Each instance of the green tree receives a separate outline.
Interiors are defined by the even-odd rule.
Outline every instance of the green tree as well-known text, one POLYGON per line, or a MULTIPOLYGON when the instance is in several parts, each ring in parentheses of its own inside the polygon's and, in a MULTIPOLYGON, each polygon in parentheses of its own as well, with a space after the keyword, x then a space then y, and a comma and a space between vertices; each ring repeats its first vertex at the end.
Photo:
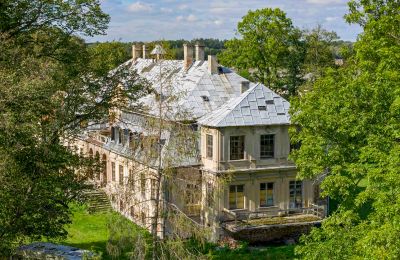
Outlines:
POLYGON ((24 1, 7 1, 0 2, 0 149, 0 255, 9 255, 15 246, 26 241, 43 237, 54 238, 66 235, 65 224, 70 223, 69 202, 82 200, 82 190, 86 187, 85 181, 93 172, 94 160, 85 158, 72 148, 64 145, 67 141, 76 137, 82 130, 80 126, 90 123, 102 122, 106 116, 110 107, 118 105, 114 102, 121 93, 133 99, 147 90, 136 75, 121 67, 111 74, 101 74, 102 69, 91 69, 88 51, 84 41, 73 35, 78 34, 91 35, 104 33, 109 19, 100 9, 99 1, 95 0, 63 1, 59 0, 45 1, 34 0, 24 1), (121 84, 123 91, 115 91, 116 84, 121 84), (82 174, 75 174, 78 168, 82 174))
POLYGON ((244 76, 249 76, 251 80, 258 81, 275 90, 281 93, 291 95, 295 95, 298 87, 302 82, 299 72, 304 56, 304 45, 300 42, 301 33, 293 26, 292 22, 283 11, 277 8, 275 9, 266 8, 253 11, 249 11, 238 24, 237 31, 239 38, 235 38, 225 43, 226 50, 221 53, 218 57, 222 64, 235 68, 244 76))
POLYGON ((347 16, 347 21, 359 23, 364 29, 354 47, 354 57, 343 67, 337 70, 330 70, 314 84, 313 89, 292 103, 293 122, 298 130, 292 132, 293 141, 301 143, 301 147, 291 154, 298 167, 300 178, 311 178, 322 175, 325 177, 321 186, 324 194, 339 202, 337 210, 322 224, 322 228, 313 229, 311 234, 302 238, 302 245, 295 249, 297 253, 308 259, 398 259, 400 255, 400 244, 398 239, 400 232, 399 200, 400 196, 400 130, 400 66, 400 35, 398 29, 400 25, 400 5, 398 1, 362 0, 349 2, 350 12, 347 16))
POLYGON ((126 51, 126 44, 119 42, 114 41, 112 42, 97 43, 92 45, 88 48, 89 54, 91 54, 90 65, 93 70, 102 69, 97 73, 105 74, 131 58, 131 53, 126 51))
POLYGON ((334 53, 333 42, 337 41, 339 38, 335 32, 324 30, 320 24, 311 30, 306 30, 303 34, 304 39, 306 44, 306 53, 304 63, 304 69, 306 73, 312 73, 312 82, 317 78, 322 76, 326 68, 334 66, 334 53))

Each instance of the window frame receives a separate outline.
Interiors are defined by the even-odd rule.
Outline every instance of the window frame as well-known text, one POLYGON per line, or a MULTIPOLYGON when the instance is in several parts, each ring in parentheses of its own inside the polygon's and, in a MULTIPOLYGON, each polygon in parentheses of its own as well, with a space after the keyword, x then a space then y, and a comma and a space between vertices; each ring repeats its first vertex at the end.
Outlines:
POLYGON ((245 185, 243 184, 232 184, 234 185, 229 185, 228 196, 228 206, 229 210, 243 210, 246 208, 245 201, 245 185), (231 207, 231 193, 232 187, 234 187, 235 201, 235 206, 233 207, 231 207), (238 200, 238 193, 242 193, 242 207, 239 207, 240 200, 238 200), (242 188, 242 192, 238 191, 238 187, 240 187, 242 188))
POLYGON ((260 155, 259 153, 260 159, 270 159, 275 157, 275 134, 263 134, 261 135, 260 136, 259 144, 260 146, 260 155), (263 137, 273 137, 268 140, 263 140, 263 137), (263 150, 267 148, 271 148, 270 149, 269 151, 263 150), (263 142, 271 142, 272 140, 272 144, 270 143, 264 143, 263 145, 263 142), (263 152, 267 154, 265 154, 263 156, 263 152), (264 149, 262 148, 265 147, 264 149))
POLYGON ((124 167, 123 165, 119 165, 119 185, 124 185, 124 167))
POLYGON ((214 145, 213 135, 209 134, 206 134, 206 158, 209 159, 213 159, 213 143, 214 145))
POLYGON ((232 161, 236 161, 245 160, 245 135, 235 135, 229 137, 229 160, 232 161), (243 156, 238 156, 240 155, 239 153, 240 151, 238 151, 237 157, 231 156, 234 155, 233 150, 233 149, 239 149, 241 150, 241 155, 243 156), (236 148, 233 144, 233 138, 238 138, 237 143, 238 141, 238 144, 236 148), (239 146, 240 142, 242 143, 241 147, 239 146))
POLYGON ((274 207, 275 205, 275 183, 273 182, 260 182, 259 185, 259 207, 262 208, 274 207), (264 200, 262 200, 262 191, 266 192, 265 193, 264 200), (270 197, 271 199, 272 197, 272 202, 270 205, 268 202, 270 197), (270 189, 272 193, 269 197, 268 195, 268 192, 270 189), (262 189, 262 185, 264 185, 264 189, 262 189), (269 186, 272 186, 272 188, 269 188, 269 186), (263 201, 264 203, 264 204, 262 203, 263 201))
POLYGON ((289 184, 289 208, 291 209, 295 209, 302 208, 303 206, 304 201, 303 196, 304 194, 303 190, 304 186, 303 181, 295 180, 290 180, 288 184, 289 184), (294 196, 292 196, 292 192, 291 187, 292 183, 294 183, 294 196), (297 198, 300 193, 300 204, 298 204, 297 198), (292 202, 292 197, 295 200, 292 202), (292 207, 293 204, 291 204, 294 203, 294 206, 292 207), (299 185, 300 187, 297 186, 299 185))
POLYGON ((111 167, 112 173, 111 171, 112 175, 111 178, 114 183, 116 180, 116 166, 115 162, 111 162, 111 167))

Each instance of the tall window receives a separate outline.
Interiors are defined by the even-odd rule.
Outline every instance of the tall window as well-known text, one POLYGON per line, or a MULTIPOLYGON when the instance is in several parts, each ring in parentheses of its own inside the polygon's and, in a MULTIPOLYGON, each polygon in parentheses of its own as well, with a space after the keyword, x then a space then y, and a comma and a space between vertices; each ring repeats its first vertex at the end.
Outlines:
POLYGON ((274 135, 270 134, 266 135, 261 135, 260 138, 260 157, 261 159, 272 158, 274 157, 274 135))
POLYGON ((122 185, 124 184, 124 172, 123 174, 124 170, 124 167, 121 165, 119 165, 119 184, 122 185))
POLYGON ((111 140, 114 141, 115 141, 115 128, 113 127, 111 127, 111 140))
POLYGON ((156 184, 156 179, 151 179, 151 199, 156 199, 156 188, 157 188, 156 186, 157 182, 156 184))
POLYGON ((243 209, 244 207, 244 185, 230 185, 229 194, 229 209, 243 209))
POLYGON ((302 206, 302 182, 300 181, 290 181, 289 184, 289 196, 290 208, 301 208, 302 206))
POLYGON ((145 196, 145 188, 146 184, 145 179, 145 174, 143 173, 141 173, 140 180, 141 190, 142 196, 145 196))
POLYGON ((230 139, 230 160, 239 160, 244 159, 244 136, 231 136, 230 139))
POLYGON ((213 157, 213 137, 214 136, 206 134, 206 156, 208 159, 212 159, 213 157))
POLYGON ((274 183, 260 183, 260 207, 264 207, 273 206, 274 204, 274 199, 273 195, 274 183))
POLYGON ((111 162, 112 174, 112 181, 116 182, 115 181, 116 176, 114 175, 116 175, 115 170, 116 172, 115 162, 111 162))

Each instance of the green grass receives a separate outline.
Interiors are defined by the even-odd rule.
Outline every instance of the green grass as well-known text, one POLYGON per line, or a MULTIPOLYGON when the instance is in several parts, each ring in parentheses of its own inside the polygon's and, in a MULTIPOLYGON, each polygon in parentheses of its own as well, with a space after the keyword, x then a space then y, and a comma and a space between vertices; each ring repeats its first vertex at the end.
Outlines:
POLYGON ((115 213, 108 212, 104 213, 89 214, 84 207, 73 206, 73 221, 71 225, 69 225, 67 229, 68 233, 68 238, 60 243, 79 248, 101 253, 103 256, 107 256, 106 247, 108 237, 108 233, 107 224, 109 220, 115 213))
MULTIPOLYGON (((130 225, 131 227, 139 232, 146 232, 119 214, 114 212, 89 214, 87 211, 85 206, 80 206, 72 205, 73 215, 72 224, 67 227, 67 230, 69 234, 67 239, 60 241, 53 241, 56 243, 76 247, 82 249, 86 249, 99 254, 102 259, 111 259, 106 250, 107 242, 109 235, 107 224, 111 221, 115 222, 120 221, 125 225, 130 225)), ((207 255, 212 259, 218 260, 229 259, 294 259, 294 246, 280 246, 258 247, 256 248, 244 246, 236 250, 232 250, 225 248, 218 249, 215 245, 210 244, 209 250, 207 255)), ((117 259, 124 259, 120 257, 117 259)))

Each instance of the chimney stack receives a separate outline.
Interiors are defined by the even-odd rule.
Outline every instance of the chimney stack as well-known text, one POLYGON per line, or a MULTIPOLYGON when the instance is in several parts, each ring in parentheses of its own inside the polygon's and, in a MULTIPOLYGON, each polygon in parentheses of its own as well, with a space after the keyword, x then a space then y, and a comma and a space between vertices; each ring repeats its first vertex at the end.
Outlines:
POLYGON ((248 90, 250 86, 250 82, 248 81, 242 81, 241 84, 241 93, 243 93, 248 90))
POLYGON ((184 69, 187 70, 189 69, 193 62, 193 48, 189 44, 185 44, 183 45, 184 53, 184 69))
POLYGON ((132 58, 134 61, 141 57, 141 52, 140 47, 135 44, 133 45, 132 46, 132 58))
POLYGON ((195 57, 196 61, 204 61, 205 57, 204 46, 205 48, 204 44, 200 43, 197 43, 195 46, 195 57))
POLYGON ((148 54, 146 49, 146 45, 144 45, 142 46, 143 54, 143 59, 147 59, 148 58, 148 54))
POLYGON ((212 55, 208 55, 208 70, 210 74, 218 74, 218 64, 216 60, 216 57, 212 55))

